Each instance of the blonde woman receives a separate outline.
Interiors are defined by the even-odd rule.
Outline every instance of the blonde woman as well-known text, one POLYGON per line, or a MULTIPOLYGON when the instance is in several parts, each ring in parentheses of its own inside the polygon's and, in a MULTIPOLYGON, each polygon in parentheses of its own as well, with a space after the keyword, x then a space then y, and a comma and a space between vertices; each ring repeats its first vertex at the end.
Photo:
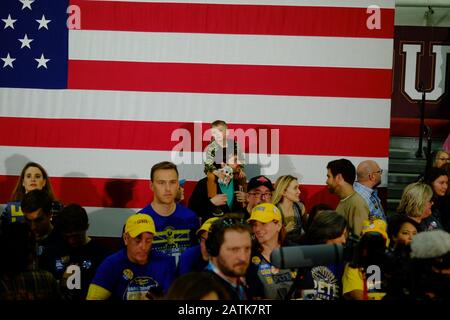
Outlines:
POLYGON ((431 216, 432 213, 431 208, 433 204, 432 198, 433 194, 432 188, 428 185, 424 183, 420 182, 416 182, 408 185, 404 190, 397 211, 399 214, 403 214, 420 224, 422 223, 422 221, 431 216))
POLYGON ((440 150, 436 152, 433 163, 433 167, 442 168, 448 163, 450 163, 450 153, 447 152, 443 150, 440 150))
POLYGON ((293 242, 298 243, 300 240, 300 236, 304 233, 303 226, 303 219, 305 212, 305 206, 300 201, 300 193, 298 180, 296 177, 289 175, 281 176, 276 180, 275 189, 272 200, 272 203, 278 207, 282 213, 283 223, 286 229, 286 240, 289 242, 293 242))

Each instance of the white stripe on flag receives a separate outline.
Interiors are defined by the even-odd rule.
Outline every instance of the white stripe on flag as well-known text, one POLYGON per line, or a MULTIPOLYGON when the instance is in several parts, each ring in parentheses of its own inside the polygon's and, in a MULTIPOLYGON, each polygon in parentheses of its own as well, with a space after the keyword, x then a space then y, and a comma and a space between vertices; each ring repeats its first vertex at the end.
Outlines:
POLYGON ((392 53, 393 39, 385 39, 320 37, 313 37, 242 35, 171 33, 119 32, 105 31, 71 30, 69 34, 69 59, 76 60, 151 62, 223 64, 256 65, 336 67, 392 69, 392 53))
MULTIPOLYGON (((80 177, 111 178, 148 179, 150 172, 151 166, 159 162, 173 159, 170 151, 113 150, 109 149, 88 149, 78 148, 74 149, 64 148, 46 148, 10 147, 0 146, 0 175, 19 175, 22 164, 20 164, 20 168, 16 168, 16 172, 11 172, 11 168, 6 168, 6 164, 11 162, 12 157, 26 158, 39 163, 45 167, 51 177, 80 177)), ((299 177, 302 184, 315 185, 324 185, 326 178, 326 166, 329 161, 339 158, 348 158, 355 166, 360 162, 367 159, 362 157, 330 156, 288 155, 279 155, 249 154, 248 157, 254 157, 260 163, 267 163, 278 168, 275 174, 269 165, 261 168, 261 174, 265 174, 274 181, 279 176, 289 174, 299 177)), ((192 181, 197 181, 205 176, 203 171, 204 165, 200 164, 178 164, 180 177, 192 181)), ((379 163, 380 167, 386 172, 388 167, 388 158, 371 158, 379 163)), ((187 158, 192 161, 202 159, 203 154, 196 152, 187 152, 187 158)), ((251 165, 257 162, 249 162, 247 167, 250 172, 256 170, 251 165)), ((387 179, 386 174, 382 177, 387 179)))
POLYGON ((390 99, 340 98, 291 96, 236 95, 144 92, 69 90, 52 90, 0 88, 0 116, 10 117, 118 120, 184 122, 199 122, 210 123, 217 119, 226 119, 228 123, 245 124, 259 124, 373 128, 390 128, 390 99), (207 111, 214 106, 214 112, 207 111))

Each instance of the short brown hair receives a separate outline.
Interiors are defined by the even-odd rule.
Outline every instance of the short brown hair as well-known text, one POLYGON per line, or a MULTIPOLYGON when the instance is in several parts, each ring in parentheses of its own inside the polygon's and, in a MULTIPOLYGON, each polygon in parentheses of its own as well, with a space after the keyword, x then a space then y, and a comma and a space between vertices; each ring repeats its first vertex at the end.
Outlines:
POLYGON ((227 128, 227 123, 225 121, 221 120, 214 120, 216 121, 212 122, 211 127, 215 128, 214 127, 222 126, 226 128, 227 128))
POLYGON ((156 171, 161 170, 175 170, 178 178, 179 174, 177 168, 177 166, 173 163, 168 161, 164 161, 154 165, 151 170, 151 173, 150 180, 153 181, 154 175, 156 171))

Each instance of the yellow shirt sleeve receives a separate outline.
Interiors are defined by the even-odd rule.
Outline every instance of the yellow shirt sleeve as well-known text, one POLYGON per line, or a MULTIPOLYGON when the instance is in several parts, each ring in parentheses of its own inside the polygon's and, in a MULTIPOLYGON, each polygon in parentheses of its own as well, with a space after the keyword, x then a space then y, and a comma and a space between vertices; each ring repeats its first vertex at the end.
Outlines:
POLYGON ((106 300, 111 296, 111 292, 102 287, 95 284, 90 284, 87 295, 86 300, 106 300))
POLYGON ((343 289, 343 294, 356 290, 360 290, 363 291, 364 289, 362 273, 360 269, 358 268, 353 268, 348 265, 350 264, 346 264, 343 275, 342 279, 343 289))

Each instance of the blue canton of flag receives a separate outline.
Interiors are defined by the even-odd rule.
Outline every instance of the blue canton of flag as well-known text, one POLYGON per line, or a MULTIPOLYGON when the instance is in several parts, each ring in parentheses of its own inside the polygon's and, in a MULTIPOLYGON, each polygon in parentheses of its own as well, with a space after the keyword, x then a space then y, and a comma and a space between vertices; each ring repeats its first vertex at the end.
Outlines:
POLYGON ((68 30, 66 22, 68 16, 66 12, 69 0, 0 0, 0 87, 33 88, 39 88, 58 89, 67 87, 68 59, 68 30))

